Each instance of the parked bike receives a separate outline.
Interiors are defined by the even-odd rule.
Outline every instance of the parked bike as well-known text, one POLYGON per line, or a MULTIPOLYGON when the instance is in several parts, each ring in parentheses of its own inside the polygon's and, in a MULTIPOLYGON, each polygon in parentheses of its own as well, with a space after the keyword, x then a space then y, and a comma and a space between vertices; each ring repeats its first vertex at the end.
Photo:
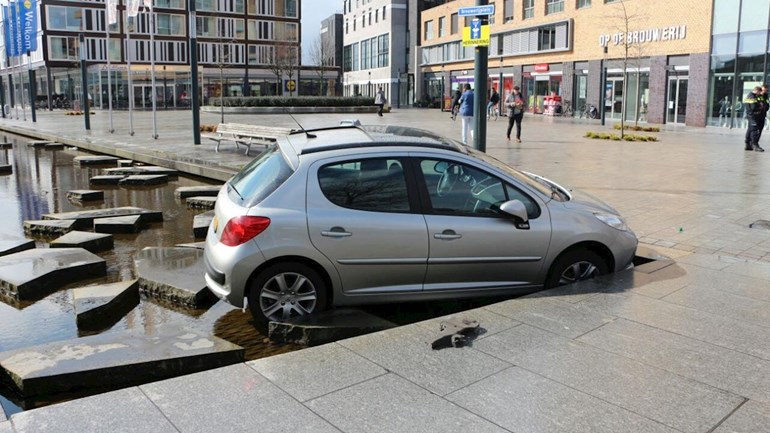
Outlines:
POLYGON ((585 104, 581 109, 579 113, 579 117, 582 118, 585 116, 586 118, 595 119, 599 117, 599 113, 597 108, 594 105, 590 104, 585 104))

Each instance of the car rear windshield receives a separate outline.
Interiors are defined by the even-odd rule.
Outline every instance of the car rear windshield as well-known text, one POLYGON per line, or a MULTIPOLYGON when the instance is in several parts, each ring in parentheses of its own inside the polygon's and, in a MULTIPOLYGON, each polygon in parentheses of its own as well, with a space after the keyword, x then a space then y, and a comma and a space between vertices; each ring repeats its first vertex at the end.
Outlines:
POLYGON ((293 171, 284 158, 278 146, 271 146, 242 169, 239 173, 235 175, 229 183, 228 192, 232 198, 240 198, 244 205, 251 206, 261 202, 290 177, 293 171))

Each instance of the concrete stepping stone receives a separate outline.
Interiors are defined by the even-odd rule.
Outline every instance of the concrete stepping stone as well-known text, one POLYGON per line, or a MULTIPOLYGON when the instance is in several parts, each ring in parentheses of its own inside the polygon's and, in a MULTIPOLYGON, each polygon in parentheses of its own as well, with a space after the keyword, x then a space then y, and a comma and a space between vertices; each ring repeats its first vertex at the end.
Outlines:
POLYGON ((55 142, 51 143, 48 143, 43 146, 45 150, 60 150, 64 149, 64 144, 62 143, 55 142))
POLYGON ((133 160, 123 159, 119 159, 117 163, 118 167, 118 168, 127 167, 131 167, 133 164, 133 160))
POLYGON ((140 302, 139 291, 139 285, 137 280, 131 280, 114 283, 82 287, 73 290, 73 299, 77 325, 78 329, 91 330, 96 330, 108 328, 118 322, 140 302))
POLYGON ((186 248, 146 247, 137 253, 134 260, 136 274, 139 281, 141 291, 149 296, 163 300, 175 305, 190 307, 210 306, 216 299, 212 293, 207 289, 204 277, 205 269, 203 258, 203 250, 192 248, 186 248))
POLYGON ((48 144, 52 143, 52 141, 44 140, 34 140, 26 142, 28 143, 26 144, 31 147, 42 147, 48 144))
POLYGON ((203 241, 199 242, 187 243, 177 244, 176 247, 185 248, 190 248, 201 249, 201 250, 205 248, 206 242, 203 241))
POLYGON ((0 144, 0 149, 11 149, 13 146, 13 144, 9 142, 3 142, 1 143, 0 144))
POLYGON ((140 215, 131 215, 127 216, 100 218, 93 221, 93 230, 98 233, 119 233, 124 234, 133 233, 137 233, 141 231, 143 226, 140 215))
POLYGON ((10 254, 35 248, 35 242, 32 240, 22 239, 8 236, 0 235, 0 256, 4 256, 10 254))
POLYGON ((121 186, 145 186, 160 185, 167 184, 169 177, 166 175, 130 175, 120 180, 118 184, 121 186))
POLYGON ((63 219, 59 220, 30 220, 24 221, 24 234, 30 236, 39 236, 46 237, 63 235, 73 230, 75 230, 77 221, 73 219, 63 219))
POLYGON ((268 326, 268 334, 271 341, 276 342, 289 342, 309 346, 324 344, 343 339, 396 327, 396 324, 358 309, 334 309, 311 316, 300 316, 286 322, 270 322, 268 326))
POLYGON ((129 167, 119 167, 102 170, 105 175, 123 175, 127 176, 136 175, 165 175, 171 178, 178 178, 178 170, 163 167, 153 166, 131 166, 129 167))
POLYGON ((79 166, 104 165, 116 165, 119 159, 119 158, 113 156, 101 155, 96 155, 94 156, 78 156, 74 158, 74 163, 79 166))
POLYGON ((194 216, 193 225, 193 233, 195 238, 197 239, 206 237, 209 227, 215 215, 215 211, 209 211, 204 213, 200 214, 194 216))
POLYGON ((104 191, 98 190, 73 190, 67 192, 66 196, 68 200, 81 202, 86 201, 96 201, 104 199, 104 191))
POLYGON ((184 187, 180 187, 175 190, 175 197, 181 199, 185 199, 189 197, 202 196, 211 196, 216 197, 221 189, 223 185, 216 185, 212 186, 202 186, 184 187))
POLYGON ((0 164, 0 174, 4 174, 3 175, 7 174, 11 174, 13 173, 13 169, 12 165, 4 164, 0 164))
POLYGON ((143 208, 130 207, 123 207, 86 210, 59 213, 45 214, 41 217, 45 220, 53 220, 68 219, 77 220, 76 229, 92 229, 94 219, 136 215, 141 215, 141 223, 163 222, 163 215, 161 211, 154 211, 143 208))
POLYGON ((112 235, 108 234, 77 231, 72 231, 54 240, 50 244, 50 248, 82 248, 92 252, 97 252, 111 249, 115 246, 112 235))
POLYGON ((186 199, 186 205, 188 208, 203 209, 214 209, 216 202, 216 197, 197 196, 195 197, 190 197, 186 199))
POLYGON ((0 257, 0 293, 4 293, 15 299, 24 300, 37 299, 67 284, 85 279, 104 276, 106 272, 106 264, 105 260, 82 248, 58 248, 54 249, 32 249, 19 252, 0 257))
POLYGON ((136 331, 114 332, 51 343, 0 353, 0 377, 4 377, 25 397, 97 388, 115 388, 146 383, 243 362, 245 349, 221 339, 195 330, 166 326, 151 335, 143 335, 136 331))
POLYGON ((121 175, 97 175, 99 176, 94 176, 89 179, 89 185, 95 186, 102 185, 118 185, 121 180, 127 176, 121 175))

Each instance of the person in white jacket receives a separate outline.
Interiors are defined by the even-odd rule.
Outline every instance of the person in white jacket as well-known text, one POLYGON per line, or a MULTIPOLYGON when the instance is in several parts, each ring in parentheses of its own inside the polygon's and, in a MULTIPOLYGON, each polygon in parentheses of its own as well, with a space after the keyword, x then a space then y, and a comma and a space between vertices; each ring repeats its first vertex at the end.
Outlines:
POLYGON ((378 106, 378 110, 377 114, 380 116, 383 116, 383 108, 386 103, 387 103, 387 99, 384 94, 383 89, 380 87, 377 92, 375 96, 374 105, 378 106))

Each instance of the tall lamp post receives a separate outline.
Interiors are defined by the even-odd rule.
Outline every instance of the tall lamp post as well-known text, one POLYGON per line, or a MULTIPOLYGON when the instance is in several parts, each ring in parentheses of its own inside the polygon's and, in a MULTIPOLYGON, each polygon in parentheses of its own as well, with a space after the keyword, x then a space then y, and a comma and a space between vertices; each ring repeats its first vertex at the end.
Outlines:
POLYGON ((441 93, 440 104, 441 112, 444 112, 444 101, 446 93, 445 88, 445 66, 443 63, 441 66, 441 93))
POLYGON ((368 74, 368 84, 367 88, 368 96, 370 97, 372 96, 371 77, 371 71, 369 71, 368 74))
POLYGON ((201 145, 200 124, 199 101, 198 74, 197 49, 197 41, 196 14, 195 1, 189 1, 189 25, 190 37, 189 35, 191 78, 191 97, 193 128, 193 144, 197 145, 201 145))
POLYGON ((401 74, 400 69, 401 68, 397 69, 397 88, 396 103, 396 107, 400 109, 400 90, 401 74))
POLYGON ((83 103, 83 107, 85 127, 86 130, 90 130, 90 109, 88 101, 87 75, 86 62, 86 46, 84 40, 84 33, 79 33, 79 50, 80 60, 81 78, 82 82, 81 84, 83 103))

